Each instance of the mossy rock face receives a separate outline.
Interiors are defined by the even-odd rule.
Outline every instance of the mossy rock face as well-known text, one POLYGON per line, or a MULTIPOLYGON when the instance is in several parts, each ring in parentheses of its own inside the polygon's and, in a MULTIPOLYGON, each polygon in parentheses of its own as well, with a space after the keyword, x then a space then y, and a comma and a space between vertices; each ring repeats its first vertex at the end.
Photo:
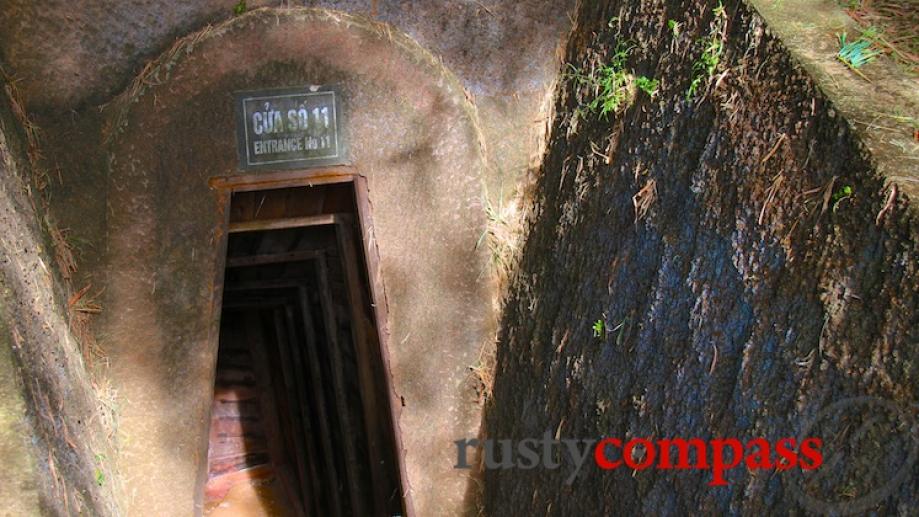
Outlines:
POLYGON ((631 2, 612 0, 582 3, 565 61, 581 71, 607 64, 619 40, 635 45, 626 66, 635 73, 662 80, 656 99, 640 95, 632 105, 607 121, 577 113, 596 94, 571 78, 560 84, 550 141, 532 206, 532 226, 507 298, 500 331, 495 388, 486 419, 488 437, 521 439, 550 433, 566 438, 765 438, 773 441, 805 431, 823 433, 826 459, 843 451, 859 469, 830 468, 821 487, 805 487, 805 497, 793 495, 802 486, 794 474, 733 469, 726 487, 710 487, 711 470, 601 470, 590 463, 571 486, 564 483, 571 469, 489 470, 483 475, 487 515, 798 514, 866 504, 879 514, 907 514, 919 504, 919 484, 909 427, 866 425, 849 450, 829 428, 826 409, 839 400, 854 408, 864 396, 877 403, 845 416, 892 422, 886 400, 909 415, 919 397, 919 219, 902 187, 897 194, 850 122, 754 11, 742 2, 724 1, 727 23, 720 63, 689 100, 686 93, 706 38, 715 24, 714 1, 631 2), (595 338, 591 326, 599 318, 622 331, 595 338), (678 37, 665 25, 669 18, 682 24, 678 37), (882 500, 871 499, 877 487, 886 491, 882 500))

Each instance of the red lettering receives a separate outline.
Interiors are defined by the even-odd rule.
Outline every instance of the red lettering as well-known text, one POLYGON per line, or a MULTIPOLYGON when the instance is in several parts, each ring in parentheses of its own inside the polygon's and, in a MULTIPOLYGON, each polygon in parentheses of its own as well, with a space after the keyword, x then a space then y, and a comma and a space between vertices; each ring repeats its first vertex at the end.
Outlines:
POLYGON ((692 438, 688 440, 679 438, 673 439, 662 439, 657 442, 659 449, 660 458, 658 467, 662 469, 685 469, 694 468, 701 469, 709 467, 707 460, 707 445, 705 441, 697 438, 692 438), (696 448, 697 461, 695 465, 691 465, 689 461, 689 449, 690 445, 696 448), (677 447, 677 463, 675 467, 672 463, 670 454, 672 445, 677 447))
POLYGON ((771 469, 775 466, 771 460, 771 447, 769 442, 763 438, 755 438, 748 442, 746 447, 747 453, 745 460, 746 465, 750 470, 761 469, 771 469), (751 449, 754 449, 751 453, 751 449))
POLYGON ((627 466, 635 470, 643 470, 651 466, 654 461, 656 453, 653 443, 649 440, 644 438, 636 438, 627 442, 623 451, 624 460, 627 466), (645 454, 641 461, 637 463, 634 461, 633 454, 635 447, 640 444, 644 448, 645 454))
POLYGON ((612 445, 618 448, 622 448, 622 444, 621 440, 614 438, 605 438, 598 443, 595 448, 594 455, 595 461, 599 467, 605 470, 609 470, 617 468, 623 464, 622 460, 612 461, 608 460, 605 453, 607 445, 612 445))
POLYGON ((822 439, 818 438, 806 438, 801 444, 799 460, 801 468, 805 470, 813 470, 819 468, 823 462, 823 456, 819 449, 822 447, 822 439), (812 461, 805 461, 805 459, 810 460, 812 461))
POLYGON ((734 438, 726 439, 715 439, 711 441, 713 452, 713 460, 712 464, 713 474, 712 481, 708 484, 711 486, 724 486, 728 484, 724 478, 724 471, 739 465, 743 458, 743 447, 740 441, 734 438), (724 454, 726 446, 729 446, 733 452, 730 464, 725 463, 725 456, 724 454))
POLYGON ((782 438, 776 444, 776 451, 780 458, 776 463, 776 467, 778 471, 783 471, 788 470, 796 466, 798 462, 797 454, 794 449, 797 444, 795 439, 791 438, 782 438))

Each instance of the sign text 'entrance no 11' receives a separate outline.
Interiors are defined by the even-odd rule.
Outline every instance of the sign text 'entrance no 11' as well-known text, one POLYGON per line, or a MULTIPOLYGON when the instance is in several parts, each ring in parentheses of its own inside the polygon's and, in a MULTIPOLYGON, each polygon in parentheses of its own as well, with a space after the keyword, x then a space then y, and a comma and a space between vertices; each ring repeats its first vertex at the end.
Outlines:
POLYGON ((337 88, 310 86, 309 87, 241 92, 236 93, 237 137, 240 169, 284 169, 331 165, 345 163, 344 142, 340 131, 341 119, 340 96, 337 88))

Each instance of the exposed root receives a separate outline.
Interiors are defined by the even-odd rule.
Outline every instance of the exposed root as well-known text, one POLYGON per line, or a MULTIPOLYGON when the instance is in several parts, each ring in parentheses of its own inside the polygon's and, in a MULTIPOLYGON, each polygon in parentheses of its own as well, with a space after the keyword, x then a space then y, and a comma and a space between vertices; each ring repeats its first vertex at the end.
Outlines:
POLYGON ((830 205, 832 198, 834 190, 835 183, 838 178, 839 177, 834 175, 823 190, 823 201, 821 206, 820 215, 822 215, 826 212, 830 205))
POLYGON ((876 219, 876 225, 881 225, 885 217, 892 209, 894 205, 897 195, 897 185, 893 183, 885 204, 883 208, 878 212, 876 219))
POLYGON ((656 180, 652 179, 649 179, 641 190, 632 197, 632 201, 635 212, 635 224, 644 219, 657 198, 656 180))
MULTIPOLYGON (((766 191, 767 196, 758 218, 758 224, 762 225, 766 211, 771 205, 775 199, 777 193, 785 178, 784 173, 780 173, 773 177, 770 187, 766 191)), ((773 149, 777 149, 777 147, 773 149)))
POLYGON ((785 133, 781 133, 778 139, 772 148, 766 156, 762 159, 761 164, 765 164, 775 155, 779 148, 782 143, 786 140, 787 136, 785 133))

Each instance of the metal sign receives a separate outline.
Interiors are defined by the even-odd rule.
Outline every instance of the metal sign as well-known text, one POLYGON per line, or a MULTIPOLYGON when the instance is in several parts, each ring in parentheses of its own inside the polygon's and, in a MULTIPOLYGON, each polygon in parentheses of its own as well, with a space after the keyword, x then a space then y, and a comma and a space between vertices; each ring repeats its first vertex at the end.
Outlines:
POLYGON ((344 143, 340 129, 341 121, 340 95, 338 89, 330 87, 311 86, 299 88, 253 91, 236 93, 237 135, 240 170, 261 169, 299 168, 345 163, 344 143))

